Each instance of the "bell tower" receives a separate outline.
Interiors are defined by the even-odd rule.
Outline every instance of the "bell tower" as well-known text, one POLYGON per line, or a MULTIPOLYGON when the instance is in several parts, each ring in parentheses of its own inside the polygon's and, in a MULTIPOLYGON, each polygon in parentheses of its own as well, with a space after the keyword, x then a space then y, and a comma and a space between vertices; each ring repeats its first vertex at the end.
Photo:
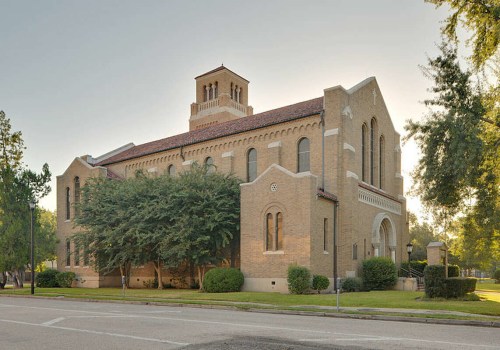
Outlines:
POLYGON ((221 65, 221 66, 195 78, 196 82, 196 102, 191 104, 191 115, 189 121, 189 127, 190 131, 205 128, 220 123, 245 117, 253 114, 253 108, 248 105, 248 87, 249 81, 221 65))

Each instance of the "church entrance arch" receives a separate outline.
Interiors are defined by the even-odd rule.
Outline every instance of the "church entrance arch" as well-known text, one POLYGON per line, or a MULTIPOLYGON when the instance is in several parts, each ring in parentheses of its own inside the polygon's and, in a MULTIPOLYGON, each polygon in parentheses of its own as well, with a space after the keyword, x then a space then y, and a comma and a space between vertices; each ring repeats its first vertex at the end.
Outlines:
POLYGON ((396 260, 396 229, 394 223, 390 217, 387 213, 378 213, 373 222, 372 229, 372 244, 374 249, 373 256, 383 256, 390 257, 393 262, 397 261, 396 260))

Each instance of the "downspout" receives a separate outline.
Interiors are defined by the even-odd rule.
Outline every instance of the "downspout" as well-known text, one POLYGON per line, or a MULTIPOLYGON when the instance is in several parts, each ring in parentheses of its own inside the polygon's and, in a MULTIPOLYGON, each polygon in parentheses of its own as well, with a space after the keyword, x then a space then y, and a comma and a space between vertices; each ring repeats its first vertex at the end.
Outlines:
POLYGON ((321 188, 324 192, 325 188, 325 127, 324 112, 324 108, 321 112, 320 117, 321 130, 322 134, 321 133, 322 139, 322 177, 321 188))
POLYGON ((338 285, 337 287, 338 270, 337 247, 338 246, 337 241, 337 232, 338 210, 338 205, 339 205, 338 201, 334 201, 333 204, 333 270, 334 286, 334 290, 336 293, 338 285))

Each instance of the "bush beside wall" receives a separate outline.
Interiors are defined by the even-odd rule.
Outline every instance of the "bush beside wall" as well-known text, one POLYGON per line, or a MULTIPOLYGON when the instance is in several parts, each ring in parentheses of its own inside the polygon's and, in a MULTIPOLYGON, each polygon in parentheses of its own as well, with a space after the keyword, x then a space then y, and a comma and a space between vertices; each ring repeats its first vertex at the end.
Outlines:
POLYGON ((320 275, 313 275, 312 284, 312 289, 317 290, 319 294, 321 290, 324 290, 328 288, 330 284, 329 280, 326 276, 320 275))
POLYGON ((244 278, 243 274, 239 269, 233 268, 215 268, 208 271, 205 275, 203 282, 203 289, 205 292, 212 293, 237 292, 240 291, 242 287, 244 282, 244 278))
POLYGON ((366 290, 384 290, 395 285, 397 282, 397 270, 396 266, 392 260, 386 257, 375 257, 364 261, 363 262, 362 269, 363 285, 366 290))
POLYGON ((289 292, 292 294, 305 294, 309 291, 311 284, 311 274, 308 268, 302 266, 294 265, 290 265, 288 269, 288 275, 287 279, 289 292))
POLYGON ((448 278, 457 277, 461 276, 460 275, 460 270, 458 265, 448 265, 448 278))
POLYGON ((363 287, 362 280, 361 278, 357 277, 349 277, 342 281, 341 285, 342 291, 347 292, 357 292, 361 291, 363 287))
POLYGON ((62 272, 57 275, 56 278, 57 283, 59 287, 64 288, 71 288, 72 284, 75 279, 76 276, 74 272, 68 272, 70 271, 66 272, 62 272))
POLYGON ((36 286, 42 288, 50 288, 59 287, 59 285, 56 278, 60 273, 59 271, 52 269, 48 269, 39 273, 38 273, 35 279, 36 286))

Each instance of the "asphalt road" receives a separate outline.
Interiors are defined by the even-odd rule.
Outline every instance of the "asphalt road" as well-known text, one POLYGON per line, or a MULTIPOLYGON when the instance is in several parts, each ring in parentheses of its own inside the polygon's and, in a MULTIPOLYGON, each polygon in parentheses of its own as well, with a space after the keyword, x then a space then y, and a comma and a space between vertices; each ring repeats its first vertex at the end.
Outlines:
POLYGON ((345 319, 310 316, 282 315, 213 309, 71 301, 65 300, 0 297, 0 349, 18 350, 23 349, 51 350, 64 349, 76 350, 81 349, 197 349, 201 350, 252 349, 289 350, 328 349, 500 349, 500 330, 496 328, 409 323, 401 322, 345 319))

